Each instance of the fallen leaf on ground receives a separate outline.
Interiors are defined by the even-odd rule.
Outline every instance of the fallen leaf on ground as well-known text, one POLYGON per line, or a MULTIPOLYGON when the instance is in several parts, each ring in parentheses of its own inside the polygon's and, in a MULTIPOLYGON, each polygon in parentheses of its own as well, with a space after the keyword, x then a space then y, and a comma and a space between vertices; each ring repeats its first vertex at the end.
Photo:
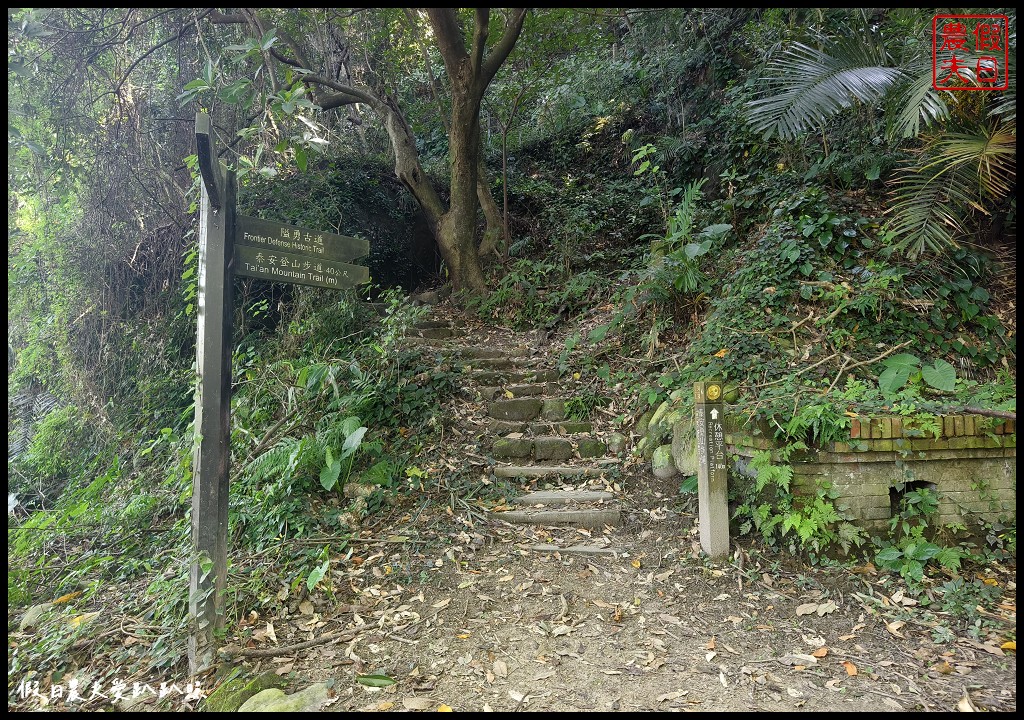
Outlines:
POLYGON ((100 612, 90 612, 92 613, 87 613, 71 618, 68 622, 68 626, 75 628, 80 626, 93 620, 99 616, 100 612))
POLYGON ((885 625, 887 631, 892 635, 905 640, 905 636, 898 631, 903 628, 907 624, 903 621, 894 621, 885 625))
POLYGON ((818 608, 818 603, 806 603, 797 607, 796 612, 796 616, 809 615, 814 614, 818 608))
POLYGON ((821 647, 814 651, 812 655, 817 658, 824 658, 828 653, 828 647, 821 647))
POLYGON ((963 696, 958 702, 956 706, 956 709, 961 712, 978 712, 978 708, 974 704, 965 688, 963 696))

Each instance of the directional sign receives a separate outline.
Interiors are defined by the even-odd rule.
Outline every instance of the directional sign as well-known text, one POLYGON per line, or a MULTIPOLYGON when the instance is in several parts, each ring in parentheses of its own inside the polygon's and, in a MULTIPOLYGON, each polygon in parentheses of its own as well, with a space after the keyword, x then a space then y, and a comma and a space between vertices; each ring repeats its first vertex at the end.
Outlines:
POLYGON ((282 253, 305 256, 330 261, 345 262, 367 255, 370 249, 368 240, 300 228, 276 222, 238 215, 236 221, 235 245, 252 247, 268 253, 282 253))
POLYGON ((234 249, 235 253, 235 275, 336 289, 354 287, 369 280, 369 268, 335 261, 320 260, 315 257, 271 251, 244 245, 236 245, 234 249))
POLYGON ((728 463, 724 439, 722 393, 722 384, 718 381, 694 383, 695 400, 694 415, 697 438, 698 468, 698 508, 701 546, 708 555, 715 559, 727 556, 729 548, 729 522, 727 480, 728 463))

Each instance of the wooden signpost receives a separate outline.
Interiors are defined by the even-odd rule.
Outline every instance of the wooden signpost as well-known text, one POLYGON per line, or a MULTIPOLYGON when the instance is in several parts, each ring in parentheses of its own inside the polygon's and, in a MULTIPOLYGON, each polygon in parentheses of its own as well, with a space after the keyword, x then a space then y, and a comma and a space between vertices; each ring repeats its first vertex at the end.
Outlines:
POLYGON ((713 559, 721 559, 729 554, 729 525, 727 479, 728 462, 725 448, 724 429, 723 383, 716 381, 694 383, 695 405, 695 422, 697 437, 698 471, 698 501, 700 540, 703 551, 713 559))
POLYGON ((237 275, 337 289, 353 287, 369 280, 368 268, 345 263, 369 253, 368 241, 236 215, 236 174, 218 161, 208 114, 198 113, 195 126, 198 159, 202 178, 199 238, 197 358, 198 381, 195 404, 195 440, 193 458, 192 534, 195 554, 190 571, 190 614, 193 622, 188 645, 190 670, 194 675, 216 664, 216 632, 224 626, 227 565, 230 417, 233 297, 232 278, 237 275))

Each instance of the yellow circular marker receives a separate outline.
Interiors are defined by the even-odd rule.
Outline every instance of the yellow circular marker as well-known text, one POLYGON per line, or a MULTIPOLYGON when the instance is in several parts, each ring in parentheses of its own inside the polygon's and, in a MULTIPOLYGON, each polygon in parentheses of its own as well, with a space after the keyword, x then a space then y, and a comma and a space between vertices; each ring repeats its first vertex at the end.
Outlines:
POLYGON ((720 397, 721 393, 721 387, 718 385, 709 385, 706 391, 706 395, 707 399, 714 401, 720 397))

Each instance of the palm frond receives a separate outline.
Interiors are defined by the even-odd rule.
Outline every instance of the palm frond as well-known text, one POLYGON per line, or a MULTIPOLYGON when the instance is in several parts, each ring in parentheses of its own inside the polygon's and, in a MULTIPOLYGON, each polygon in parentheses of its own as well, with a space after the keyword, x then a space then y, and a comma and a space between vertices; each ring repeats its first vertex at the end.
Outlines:
POLYGON ((880 101, 902 74, 898 68, 869 63, 876 60, 872 47, 866 44, 858 48, 852 43, 834 46, 835 56, 797 42, 780 57, 770 63, 765 97, 750 102, 747 107, 748 118, 755 130, 770 136, 776 134, 785 139, 792 139, 856 102, 873 103, 880 101))
POLYGON ((1000 93, 999 99, 995 101, 994 107, 990 110, 990 115, 998 117, 1008 121, 1015 122, 1016 114, 1016 73, 1009 75, 1008 88, 1000 93))
POLYGON ((910 66, 903 69, 903 79, 895 85, 887 106, 888 129, 887 134, 889 138, 906 138, 917 137, 924 128, 949 116, 949 108, 939 92, 933 88, 932 66, 930 60, 925 54, 916 58, 910 66))
POLYGON ((958 246, 958 239, 967 233, 963 222, 966 215, 965 208, 975 207, 976 183, 969 172, 964 172, 963 167, 953 168, 933 162, 911 162, 895 178, 894 203, 889 211, 893 218, 885 225, 895 251, 913 260, 925 253, 941 254, 958 246))
MULTIPOLYGON (((1008 196, 1015 186, 1015 123, 991 126, 979 125, 975 133, 945 133, 932 145, 935 156, 928 165, 942 166, 951 171, 963 172, 976 175, 980 196, 978 201, 999 200, 1008 196)), ((972 206, 986 213, 980 202, 974 202, 972 206)))

